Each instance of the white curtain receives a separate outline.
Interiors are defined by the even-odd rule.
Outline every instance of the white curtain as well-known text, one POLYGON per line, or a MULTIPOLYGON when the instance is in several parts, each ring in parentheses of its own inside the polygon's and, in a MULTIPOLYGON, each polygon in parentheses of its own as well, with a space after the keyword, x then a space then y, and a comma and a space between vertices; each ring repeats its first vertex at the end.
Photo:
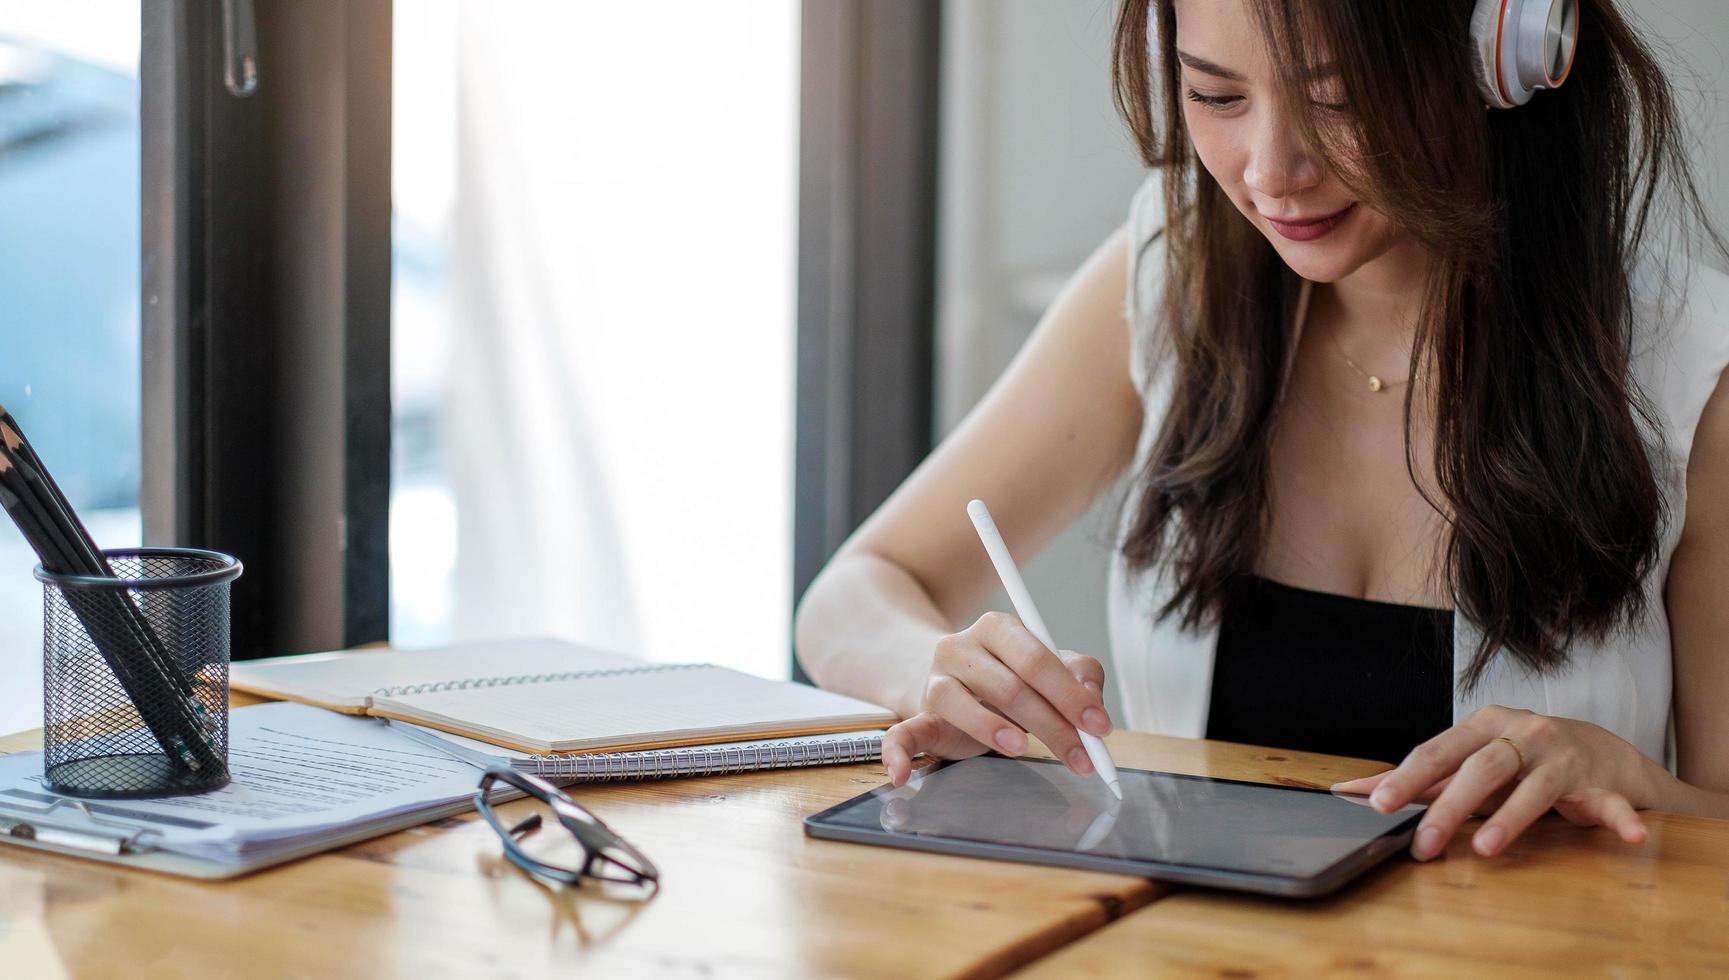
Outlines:
POLYGON ((569 140, 567 116, 538 129, 520 115, 539 105, 536 88, 556 84, 560 59, 549 34, 531 29, 532 18, 490 5, 460 4, 458 8, 457 191, 451 257, 456 313, 444 434, 446 468, 459 517, 454 634, 459 637, 538 632, 575 636, 619 650, 638 649, 641 641, 606 488, 599 479, 590 406, 585 403, 571 310, 561 308, 552 265, 571 229, 559 227, 558 219, 575 201, 558 208, 535 208, 535 201, 548 195, 543 170, 529 163, 569 140))
POLYGON ((790 648, 790 505, 794 204, 796 200, 796 6, 787 1, 748 5, 457 4, 457 177, 450 252, 456 311, 441 439, 458 522, 452 639, 534 631, 663 659, 701 659, 784 676, 790 648))

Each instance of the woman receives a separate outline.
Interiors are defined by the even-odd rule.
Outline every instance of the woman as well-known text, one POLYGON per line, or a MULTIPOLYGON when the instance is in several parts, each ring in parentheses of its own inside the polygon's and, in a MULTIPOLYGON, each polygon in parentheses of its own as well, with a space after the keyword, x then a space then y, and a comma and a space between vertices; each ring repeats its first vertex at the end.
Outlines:
POLYGON ((1638 808, 1729 815, 1729 653, 1729 397, 1719 379, 1729 355, 1729 279, 1656 245, 1653 202, 1680 201, 1682 224, 1729 256, 1697 201, 1664 77, 1610 0, 1580 0, 1576 54, 1557 86, 1503 112, 1485 101, 1507 85, 1473 51, 1471 1, 1126 0, 1118 15, 1114 67, 1118 105, 1153 176, 1131 204, 1129 220, 1079 270, 993 391, 837 554, 800 603, 798 656, 819 683, 892 706, 906 718, 886 738, 882 761, 898 785, 917 755, 1020 754, 1034 734, 1079 774, 1092 771, 1075 731, 1108 732, 1098 659, 1045 648, 1012 617, 994 612, 953 633, 995 581, 962 510, 969 497, 986 499, 1016 554, 1032 554, 1128 470, 1133 475, 1109 597, 1113 665, 1129 728, 1405 761, 1388 773, 1339 785, 1389 811, 1415 798, 1433 799, 1412 845, 1418 859, 1433 857, 1473 811, 1490 817, 1472 839, 1480 854, 1494 855, 1551 806, 1576 823, 1609 825, 1630 843, 1645 839, 1638 808))

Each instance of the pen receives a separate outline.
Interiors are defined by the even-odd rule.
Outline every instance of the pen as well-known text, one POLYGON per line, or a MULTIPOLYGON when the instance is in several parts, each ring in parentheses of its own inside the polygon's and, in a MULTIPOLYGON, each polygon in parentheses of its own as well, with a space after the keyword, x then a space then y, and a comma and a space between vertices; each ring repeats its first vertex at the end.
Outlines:
MULTIPOLYGON (((1058 650, 986 506, 982 500, 974 499, 967 506, 968 514, 1022 623, 1053 653, 1058 650)), ((1077 728, 1080 740, 1100 777, 1119 801, 1123 798, 1116 767, 1101 738, 1077 728)))

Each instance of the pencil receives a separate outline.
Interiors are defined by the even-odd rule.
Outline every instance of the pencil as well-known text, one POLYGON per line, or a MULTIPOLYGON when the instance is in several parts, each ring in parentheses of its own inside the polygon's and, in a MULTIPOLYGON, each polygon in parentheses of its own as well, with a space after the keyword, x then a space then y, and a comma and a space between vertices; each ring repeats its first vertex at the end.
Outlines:
MULTIPOLYGON (((0 432, 8 444, 15 443, 22 462, 33 467, 40 484, 47 492, 44 503, 48 508, 50 526, 57 525, 65 529, 67 554, 72 555, 79 574, 114 578, 113 569, 77 515, 16 421, 4 407, 0 405, 0 432)), ((142 643, 141 648, 178 687, 182 695, 188 698, 206 733, 214 737, 219 729, 217 721, 204 707, 190 681, 172 660, 148 620, 137 608, 128 593, 118 593, 124 620, 142 643)))
MULTIPOLYGON (((34 503, 42 518, 42 523, 61 560, 59 568, 44 566, 59 573, 109 578, 115 577, 111 567, 16 423, 0 406, 0 444, 16 455, 15 464, 24 477, 27 487, 34 492, 34 503)), ((128 631, 141 654, 176 687, 182 696, 191 697, 199 708, 192 685, 176 667, 148 622, 134 604, 129 594, 117 592, 119 623, 128 631)))
MULTIPOLYGON (((211 767, 225 769, 224 762, 207 741, 208 717, 185 675, 170 658, 128 593, 62 589, 64 595, 138 713, 173 763, 204 774, 211 767)), ((113 578, 113 572, 44 469, 10 415, 0 408, 0 502, 48 570, 55 573, 113 578)))
MULTIPOLYGON (((967 506, 968 514, 1023 624, 1054 654, 1058 649, 1043 621, 1008 549, 983 501, 974 499, 967 506)), ((1077 727, 1077 733, 1098 774, 1118 800, 1123 798, 1116 767, 1103 740, 1077 727)))

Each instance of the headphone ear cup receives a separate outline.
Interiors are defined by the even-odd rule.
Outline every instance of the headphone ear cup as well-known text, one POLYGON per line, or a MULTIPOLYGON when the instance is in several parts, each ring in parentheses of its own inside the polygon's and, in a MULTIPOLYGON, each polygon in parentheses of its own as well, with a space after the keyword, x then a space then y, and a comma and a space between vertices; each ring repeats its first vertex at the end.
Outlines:
POLYGON ((1507 0, 1477 0, 1471 19, 1469 54, 1472 77, 1481 96, 1489 106, 1504 109, 1513 108, 1514 104, 1506 96, 1501 87, 1498 67, 1501 61, 1500 41, 1507 0))
POLYGON ((1578 46, 1579 0, 1477 0, 1471 19, 1469 53, 1470 69, 1480 94, 1489 106, 1506 109, 1527 103, 1538 90, 1558 88, 1569 75, 1578 46))

